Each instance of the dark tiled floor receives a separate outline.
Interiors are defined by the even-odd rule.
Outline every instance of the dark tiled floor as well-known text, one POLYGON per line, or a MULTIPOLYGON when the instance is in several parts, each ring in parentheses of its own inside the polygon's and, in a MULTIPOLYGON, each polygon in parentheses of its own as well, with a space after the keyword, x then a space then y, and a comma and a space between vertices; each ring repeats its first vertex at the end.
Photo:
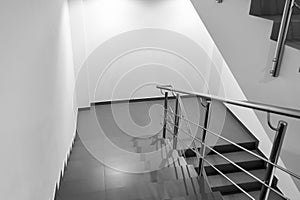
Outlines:
MULTIPOLYGON (((130 127, 127 120, 117 125, 109 107, 110 105, 105 106, 93 107, 89 110, 83 110, 79 112, 78 121, 78 132, 70 158, 65 173, 61 182, 59 190, 56 195, 56 200, 91 200, 146 199, 215 199, 211 195, 202 193, 209 193, 208 188, 204 187, 197 175, 193 167, 186 164, 185 160, 180 157, 177 152, 172 150, 171 146, 168 142, 161 139, 161 126, 157 120, 146 128, 145 132, 141 132, 140 137, 136 137, 142 127, 130 127), (135 129, 135 133, 131 136, 122 131, 130 128, 135 129), (156 134, 149 135, 151 131, 156 134)), ((147 116, 140 116, 145 112, 136 112, 132 115, 135 122, 144 126, 151 122, 147 116)), ((154 115, 156 111, 156 118, 161 119, 160 110, 154 110, 154 115)), ((143 109, 143 104, 139 103, 137 107, 143 109)), ((152 106, 148 103, 144 103, 146 108, 152 106)), ((119 115, 125 115, 122 111, 119 115)), ((122 116, 125 120, 127 116, 122 116)))

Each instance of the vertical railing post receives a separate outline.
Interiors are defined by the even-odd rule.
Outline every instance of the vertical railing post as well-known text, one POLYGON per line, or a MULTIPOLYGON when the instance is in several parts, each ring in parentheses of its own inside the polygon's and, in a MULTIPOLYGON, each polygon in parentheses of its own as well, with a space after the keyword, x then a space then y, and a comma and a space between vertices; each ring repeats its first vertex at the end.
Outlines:
POLYGON ((166 139, 166 133, 167 119, 168 111, 167 113, 168 107, 168 92, 165 92, 164 105, 164 117, 163 132, 163 138, 166 139))
POLYGON ((203 124, 204 129, 203 129, 201 141, 202 143, 200 151, 200 156, 198 169, 198 173, 201 177, 203 174, 204 165, 204 161, 203 159, 205 155, 205 145, 206 135, 209 123, 210 106, 210 102, 207 101, 206 105, 205 106, 205 111, 204 126, 203 124))
MULTIPOLYGON (((275 164, 277 164, 282 146, 285 135, 287 128, 287 122, 281 121, 279 121, 275 137, 273 145, 269 159, 269 161, 275 164)), ((266 185, 271 186, 273 180, 274 174, 274 166, 268 163, 265 177, 264 181, 266 185)), ((262 187, 259 200, 267 200, 269 196, 270 189, 266 186, 264 185, 262 185, 262 187)))
POLYGON ((173 149, 177 149, 177 138, 178 134, 179 122, 179 94, 176 95, 175 107, 175 111, 174 126, 173 144, 173 149))
POLYGON ((273 77, 278 77, 280 69, 280 67, 284 51, 285 43, 289 27, 293 10, 294 2, 294 0, 286 0, 286 1, 281 22, 276 46, 275 55, 272 61, 273 62, 271 71, 270 72, 273 77))

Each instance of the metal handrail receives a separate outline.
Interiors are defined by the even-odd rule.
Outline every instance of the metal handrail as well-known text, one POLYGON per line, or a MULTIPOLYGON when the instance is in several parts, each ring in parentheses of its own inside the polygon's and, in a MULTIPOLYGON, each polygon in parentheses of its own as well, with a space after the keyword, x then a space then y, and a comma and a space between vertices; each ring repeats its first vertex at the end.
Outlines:
POLYGON ((272 105, 262 104, 264 103, 253 102, 247 101, 231 100, 224 98, 212 95, 201 93, 189 91, 185 91, 177 89, 174 89, 169 87, 157 86, 158 89, 173 92, 179 93, 187 95, 191 95, 203 98, 209 100, 213 100, 229 104, 257 110, 262 111, 268 112, 270 113, 277 114, 289 117, 300 119, 300 110, 289 108, 272 105))
MULTIPOLYGON (((269 188, 269 189, 277 194, 282 197, 286 199, 288 199, 288 198, 270 186, 264 183, 265 182, 261 180, 249 172, 232 161, 217 151, 215 150, 205 143, 203 143, 199 138, 192 136, 194 135, 189 135, 184 129, 180 128, 178 129, 180 129, 186 134, 195 139, 205 146, 205 147, 210 149, 211 150, 215 153, 222 157, 222 158, 226 160, 233 165, 257 181, 269 188)), ((204 157, 200 155, 199 152, 195 151, 191 148, 182 142, 180 143, 183 144, 188 148, 191 149, 194 153, 199 154, 200 158, 201 156, 204 161, 205 161, 211 166, 215 169, 217 169, 217 168, 208 162, 204 157)), ((217 170, 223 177, 228 178, 228 177, 221 172, 221 173, 217 170)), ((173 134, 170 130, 168 131, 172 134, 173 134)), ((180 141, 179 137, 178 140, 179 141, 180 141)), ((174 125, 176 124, 171 124, 174 125)), ((178 137, 177 135, 176 137, 178 137)), ((233 181, 232 182, 233 184, 233 181)))
MULTIPOLYGON (((300 181, 300 175, 297 174, 277 164, 275 164, 271 162, 267 159, 251 151, 224 137, 207 129, 202 126, 191 121, 185 118, 181 115, 179 115, 179 118, 192 124, 200 128, 205 130, 215 136, 233 145, 250 154, 262 160, 271 165, 272 165, 277 168, 287 173, 295 178, 299 179, 300 181)), ((166 111, 174 115, 176 114, 171 112, 173 111, 166 111)), ((174 123, 169 121, 168 122, 173 125, 174 125, 174 123)))
MULTIPOLYGON (((249 172, 232 161, 217 151, 215 150, 205 143, 203 143, 199 138, 192 136, 194 135, 189 135, 189 133, 187 133, 184 129, 178 128, 180 129, 186 134, 193 138, 194 139, 198 141, 202 144, 207 148, 208 148, 214 152, 215 153, 222 157, 222 158, 226 160, 230 163, 232 164, 239 169, 248 175, 262 184, 263 184, 268 187, 270 188, 272 187, 268 186, 261 180, 249 172)), ((272 192, 273 191, 279 195, 280 195, 285 198, 287 197, 285 197, 277 191, 272 188, 272 192)))
MULTIPOLYGON (((254 102, 244 101, 230 100, 216 96, 206 94, 180 90, 172 88, 172 86, 170 85, 166 87, 162 86, 156 86, 160 90, 162 94, 164 89, 165 99, 164 122, 164 128, 163 132, 166 133, 166 125, 169 121, 174 128, 173 141, 173 149, 177 149, 178 135, 178 130, 184 130, 179 127, 179 121, 183 119, 188 124, 192 123, 198 127, 202 128, 203 131, 201 140, 197 139, 201 144, 199 164, 199 174, 201 177, 204 169, 203 161, 205 162, 203 158, 205 154, 205 149, 208 148, 213 151, 215 151, 206 145, 205 140, 206 136, 206 132, 208 132, 219 138, 221 138, 226 141, 255 156, 263 160, 267 163, 266 173, 264 181, 258 180, 261 184, 263 182, 261 191, 259 199, 264 200, 268 199, 270 191, 272 191, 271 186, 273 179, 274 175, 274 171, 276 168, 280 169, 288 174, 293 176, 299 179, 299 175, 296 174, 278 165, 277 164, 288 124, 287 122, 280 120, 276 128, 271 124, 270 119, 270 113, 272 113, 295 118, 300 119, 300 110, 293 109, 270 105, 263 104, 254 102), (248 150, 233 142, 209 130, 208 129, 210 114, 211 101, 217 101, 222 103, 254 109, 261 111, 267 112, 267 116, 268 124, 272 130, 276 132, 269 159, 265 159, 248 150), (183 108, 178 108, 184 105, 179 105, 181 100, 181 94, 192 96, 200 97, 201 101, 201 105, 206 108, 205 115, 204 125, 203 127, 190 121, 183 116, 179 114, 183 108), (174 124, 167 119, 169 114, 168 107, 167 108, 168 100, 168 90, 175 96, 176 94, 175 109, 175 114, 172 110, 172 114, 174 115, 174 124), (206 104, 202 104, 205 100, 206 104)), ((241 170, 253 178, 251 174, 242 168, 238 167, 241 170)), ((230 164, 231 163, 236 166, 231 160, 230 164)), ((163 134, 164 139, 166 134, 163 134)), ((183 131, 189 135, 185 130, 183 131)), ((194 138, 196 136, 190 136, 194 138)), ((279 192, 278 195, 282 195, 279 192)), ((277 193, 276 191, 273 192, 277 193)))

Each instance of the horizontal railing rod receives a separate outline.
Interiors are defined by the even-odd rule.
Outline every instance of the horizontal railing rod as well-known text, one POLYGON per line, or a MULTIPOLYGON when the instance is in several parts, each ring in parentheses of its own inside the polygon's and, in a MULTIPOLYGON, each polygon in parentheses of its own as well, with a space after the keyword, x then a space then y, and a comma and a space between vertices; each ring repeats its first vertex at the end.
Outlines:
POLYGON ((201 93, 180 90, 167 87, 157 86, 158 89, 164 90, 168 91, 173 92, 200 97, 209 100, 213 100, 229 104, 257 110, 262 111, 268 112, 294 118, 300 119, 300 110, 271 105, 264 104, 255 102, 244 101, 232 100, 227 99, 212 95, 201 93))
MULTIPOLYGON (((215 136, 222 139, 227 142, 233 145, 250 154, 264 161, 269 164, 274 166, 275 167, 292 176, 300 180, 300 176, 297 174, 291 171, 286 169, 279 165, 275 164, 271 162, 267 159, 261 156, 254 153, 255 152, 250 151, 247 149, 239 145, 224 137, 211 131, 207 129, 206 129, 208 133, 210 133, 215 136)), ((193 122, 188 120, 190 123, 200 128, 204 129, 205 128, 193 122)), ((187 120, 185 118, 179 117, 183 120, 187 120)), ((201 140, 194 136, 192 136, 198 140, 201 140)), ((168 120, 168 122, 172 124, 172 122, 168 120)), ((184 130, 180 128, 180 129, 184 131, 184 130)))
MULTIPOLYGON (((280 196, 286 199, 288 197, 286 197, 279 192, 275 190, 275 189, 270 186, 266 184, 261 180, 249 172, 232 161, 212 148, 208 145, 204 143, 204 147, 205 146, 220 156, 224 159, 228 161, 228 162, 232 164, 245 173, 268 188, 272 191, 279 195, 280 196)), ((178 138, 178 141, 182 144, 184 144, 187 148, 191 149, 194 153, 199 154, 199 156, 203 158, 202 159, 215 169, 217 169, 213 165, 208 163, 208 162, 204 157, 200 155, 199 152, 193 150, 193 148, 191 148, 185 144, 178 138)), ((198 140, 201 144, 202 143, 201 140, 195 137, 194 139, 198 140)), ((189 134, 182 129, 181 130, 187 134, 189 134)))

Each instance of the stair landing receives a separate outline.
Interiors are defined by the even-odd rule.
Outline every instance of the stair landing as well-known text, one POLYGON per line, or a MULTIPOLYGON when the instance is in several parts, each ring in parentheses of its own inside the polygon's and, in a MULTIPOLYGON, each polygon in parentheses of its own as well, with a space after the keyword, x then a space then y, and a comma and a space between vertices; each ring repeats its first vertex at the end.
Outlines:
MULTIPOLYGON (((55 200, 111 200, 117 200, 122 199, 127 200, 139 199, 143 200, 158 199, 177 199, 222 200, 219 193, 212 193, 204 182, 203 178, 199 178, 193 166, 186 163, 185 159, 179 156, 177 151, 172 150, 171 146, 167 140, 165 141, 158 135, 147 136, 145 133, 141 138, 134 136, 127 135, 115 129, 110 129, 111 133, 108 138, 113 138, 113 144, 109 143, 105 140, 106 136, 98 133, 102 131, 98 127, 99 119, 95 118, 95 110, 84 110, 79 112, 78 123, 78 133, 63 177, 56 195, 55 200), (163 147, 165 148, 153 156, 160 157, 153 162, 151 152, 155 152, 163 147), (125 148, 121 153, 111 148, 114 146, 120 148, 125 148), (155 170, 152 168, 154 164, 161 165, 161 167, 155 170), (108 166, 105 162, 109 162, 117 167, 108 166), (107 155, 97 157, 97 153, 102 154, 103 152, 107 155), (133 157, 129 156, 133 153, 133 157)), ((111 118, 111 113, 100 113, 105 117, 101 119, 105 121, 111 118)), ((117 127, 111 123, 103 123, 107 126, 109 125, 117 127)), ((102 111, 106 109, 99 109, 102 111)))

